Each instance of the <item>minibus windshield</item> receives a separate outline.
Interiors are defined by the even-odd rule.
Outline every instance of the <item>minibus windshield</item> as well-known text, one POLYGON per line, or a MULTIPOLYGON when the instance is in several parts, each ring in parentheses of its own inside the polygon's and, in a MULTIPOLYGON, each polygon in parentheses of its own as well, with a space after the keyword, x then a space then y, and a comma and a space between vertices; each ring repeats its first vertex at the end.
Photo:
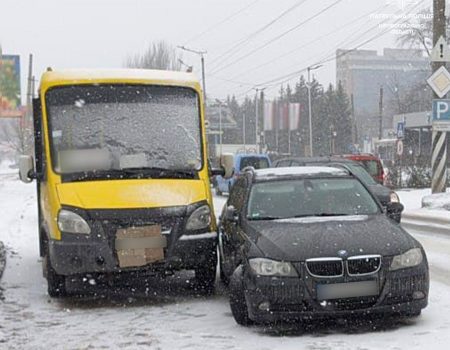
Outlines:
POLYGON ((141 85, 101 85, 80 85, 51 88, 46 95, 46 99, 53 170, 59 174, 81 173, 79 172, 101 174, 109 177, 113 174, 122 173, 126 175, 134 174, 133 169, 142 173, 149 170, 175 171, 179 174, 198 171, 203 166, 202 155, 201 128, 198 94, 190 88, 141 85))

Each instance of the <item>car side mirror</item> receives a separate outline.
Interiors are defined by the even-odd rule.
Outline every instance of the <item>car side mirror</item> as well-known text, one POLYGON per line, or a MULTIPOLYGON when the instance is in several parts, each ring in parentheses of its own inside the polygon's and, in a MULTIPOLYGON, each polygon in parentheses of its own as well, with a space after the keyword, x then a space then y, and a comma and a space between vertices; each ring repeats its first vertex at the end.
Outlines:
POLYGON ((211 175, 214 176, 220 176, 224 177, 226 173, 225 169, 222 167, 220 168, 215 168, 211 169, 211 175))
POLYGON ((404 208, 404 207, 401 203, 395 202, 391 202, 386 205, 386 215, 391 219, 399 223, 400 223, 401 217, 401 213, 403 212, 404 208))
POLYGON ((220 164, 223 169, 224 169, 224 173, 223 178, 228 179, 232 177, 234 172, 234 158, 233 154, 229 154, 225 153, 227 154, 222 154, 220 158, 220 164))
POLYGON ((21 181, 25 183, 29 183, 34 179, 37 177, 35 171, 34 164, 34 160, 32 156, 30 155, 21 155, 19 158, 19 176, 21 181))
POLYGON ((237 210, 233 205, 231 205, 227 207, 225 215, 226 220, 230 222, 234 222, 234 223, 238 222, 239 218, 237 210))

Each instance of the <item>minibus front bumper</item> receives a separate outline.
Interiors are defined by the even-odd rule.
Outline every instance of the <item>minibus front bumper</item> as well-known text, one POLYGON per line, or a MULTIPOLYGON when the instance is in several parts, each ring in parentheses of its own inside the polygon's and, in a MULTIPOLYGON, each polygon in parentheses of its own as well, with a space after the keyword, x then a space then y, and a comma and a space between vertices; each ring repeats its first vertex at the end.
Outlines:
POLYGON ((192 232, 185 231, 185 221, 190 211, 188 207, 127 210, 106 210, 85 211, 77 210, 77 214, 82 215, 90 225, 91 231, 90 235, 62 233, 60 240, 49 239, 49 251, 50 263, 58 275, 71 275, 93 273, 111 273, 136 270, 146 270, 150 273, 166 272, 171 270, 192 269, 203 266, 215 258, 217 243, 217 233, 208 229, 192 232), (117 229, 127 227, 152 225, 157 224, 161 226, 163 234, 166 238, 167 246, 164 250, 164 259, 144 266, 125 268, 120 268, 115 245, 117 229))

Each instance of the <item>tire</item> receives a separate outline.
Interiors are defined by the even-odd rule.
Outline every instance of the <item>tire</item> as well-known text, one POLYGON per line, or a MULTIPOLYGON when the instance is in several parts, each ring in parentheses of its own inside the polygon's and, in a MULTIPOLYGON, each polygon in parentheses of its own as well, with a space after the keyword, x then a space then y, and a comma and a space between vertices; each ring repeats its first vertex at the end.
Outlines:
POLYGON ((220 273, 220 279, 221 281, 225 286, 229 286, 230 280, 230 279, 225 273, 223 267, 222 259, 223 259, 221 255, 219 258, 220 265, 219 263, 220 273))
POLYGON ((197 290, 203 294, 208 295, 214 294, 217 269, 217 254, 216 252, 209 258, 205 264, 196 268, 195 270, 196 286, 197 290))
POLYGON ((234 272, 230 280, 230 290, 229 294, 230 306, 232 314, 235 320, 239 325, 246 326, 253 324, 253 321, 249 317, 248 313, 248 309, 245 297, 243 281, 242 280, 242 264, 234 272))
POLYGON ((57 274, 55 270, 52 268, 49 257, 48 251, 48 247, 47 245, 43 263, 44 265, 44 273, 47 280, 47 284, 48 286, 47 290, 50 297, 63 297, 67 295, 65 283, 65 276, 57 274))

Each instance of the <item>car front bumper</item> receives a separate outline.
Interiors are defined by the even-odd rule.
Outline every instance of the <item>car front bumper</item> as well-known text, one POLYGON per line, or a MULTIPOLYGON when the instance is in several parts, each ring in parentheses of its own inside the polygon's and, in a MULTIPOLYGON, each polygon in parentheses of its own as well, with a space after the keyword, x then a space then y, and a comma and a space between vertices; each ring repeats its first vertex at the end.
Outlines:
MULTIPOLYGON (((417 267, 394 271, 380 271, 377 275, 361 277, 352 281, 376 279, 379 287, 379 295, 368 297, 356 297, 343 299, 323 300, 318 300, 316 285, 324 281, 310 276, 306 278, 257 277, 248 272, 244 274, 245 295, 250 319, 259 322, 268 322, 339 317, 358 315, 395 314, 411 315, 418 314, 420 310, 426 307, 428 302, 429 280, 428 268, 426 262, 417 267)), ((343 280, 335 282, 346 282, 343 280)))

